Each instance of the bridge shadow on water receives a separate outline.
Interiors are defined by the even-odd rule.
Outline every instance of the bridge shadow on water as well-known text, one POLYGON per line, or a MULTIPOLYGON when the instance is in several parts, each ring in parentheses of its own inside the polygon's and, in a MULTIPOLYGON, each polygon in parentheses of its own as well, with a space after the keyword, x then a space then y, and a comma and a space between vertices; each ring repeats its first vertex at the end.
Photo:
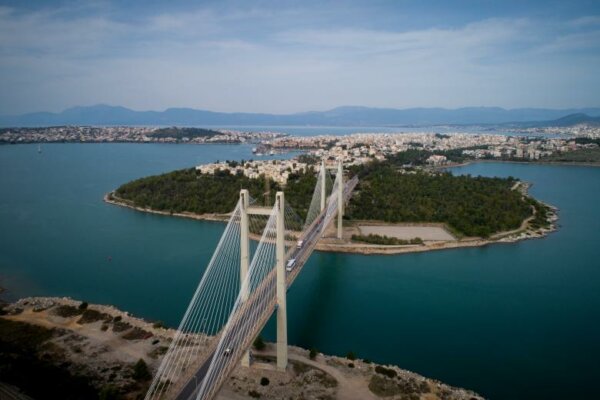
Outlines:
MULTIPOLYGON (((294 284, 288 291, 288 330, 289 344, 309 349, 317 346, 322 333, 318 328, 326 324, 326 320, 331 318, 333 310, 331 306, 339 291, 340 285, 344 280, 340 274, 343 270, 342 257, 335 253, 327 253, 315 251, 294 284)), ((268 341, 276 341, 276 318, 272 316, 263 330, 262 335, 268 341)))

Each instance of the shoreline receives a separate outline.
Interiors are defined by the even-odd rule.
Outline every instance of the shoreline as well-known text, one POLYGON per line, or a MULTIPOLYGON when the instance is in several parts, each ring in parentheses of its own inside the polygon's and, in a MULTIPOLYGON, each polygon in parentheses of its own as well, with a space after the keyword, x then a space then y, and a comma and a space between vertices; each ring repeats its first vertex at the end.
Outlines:
MULTIPOLYGON (((352 236, 353 226, 343 228, 345 240, 341 240, 325 236, 314 246, 316 251, 358 254, 365 255, 392 255, 433 251, 471 247, 482 247, 494 244, 513 243, 523 240, 544 238, 549 234, 557 230, 558 208, 537 200, 551 210, 547 220, 549 228, 530 229, 529 222, 534 218, 534 214, 524 220, 520 227, 509 231, 497 232, 489 238, 469 237, 446 241, 426 241, 421 245, 387 245, 369 244, 350 241, 346 239, 352 236)), ((140 212, 198 220, 218 222, 226 222, 231 214, 209 214, 175 213, 134 206, 124 199, 119 198, 113 191, 104 195, 103 199, 106 203, 131 209, 140 212)), ((420 223, 407 223, 393 224, 369 221, 372 224, 379 224, 383 226, 444 226, 444 230, 451 231, 444 224, 428 222, 420 223)), ((522 183, 515 186, 515 190, 521 190, 524 196, 529 196, 528 191, 530 184, 522 183)), ((261 239, 254 235, 250 235, 252 240, 261 239)))
MULTIPOLYGON (((129 371, 139 359, 145 360, 152 375, 157 370, 168 346, 176 333, 175 329, 159 326, 110 305, 85 304, 88 315, 97 314, 97 319, 84 320, 85 312, 79 308, 82 302, 66 297, 27 297, 1 307, 7 313, 0 316, 0 321, 33 325, 53 332, 38 355, 52 360, 57 366, 87 377, 99 391, 108 385, 117 386, 126 399, 133 399, 145 393, 150 381, 134 382, 129 371), (64 309, 70 310, 71 314, 65 315, 64 309)), ((309 350, 289 345, 289 366, 286 371, 278 371, 275 367, 275 344, 268 342, 263 350, 252 350, 253 362, 251 368, 238 366, 221 389, 217 398, 223 400, 252 399, 251 392, 260 393, 262 399, 297 398, 307 395, 311 398, 325 398, 345 400, 377 400, 384 389, 398 391, 397 395, 422 395, 431 400, 438 400, 450 398, 458 400, 482 400, 481 396, 470 390, 451 386, 441 382, 401 368, 395 365, 379 365, 364 359, 352 359, 319 353, 314 357, 309 357, 309 350), (265 376, 272 383, 266 387, 262 382, 265 376)))
POLYGON ((109 204, 127 208, 140 212, 161 215, 166 216, 208 221, 219 222, 226 222, 229 218, 231 214, 206 213, 208 214, 196 214, 188 212, 180 213, 174 213, 147 208, 139 207, 131 204, 126 200, 118 197, 114 191, 104 194, 103 201, 109 204))
POLYGON ((483 159, 475 159, 471 160, 468 160, 461 163, 452 163, 441 166, 433 167, 440 170, 452 168, 467 166, 471 164, 484 163, 505 163, 512 164, 535 165, 560 166, 569 166, 592 167, 600 167, 600 162, 595 163, 593 162, 572 162, 550 161, 525 161, 505 160, 483 159))

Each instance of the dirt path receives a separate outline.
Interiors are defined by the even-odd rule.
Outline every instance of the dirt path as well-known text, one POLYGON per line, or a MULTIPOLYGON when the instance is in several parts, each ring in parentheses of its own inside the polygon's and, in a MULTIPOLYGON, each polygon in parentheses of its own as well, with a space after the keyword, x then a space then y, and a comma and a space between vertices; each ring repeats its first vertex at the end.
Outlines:
MULTIPOLYGON (((333 377, 338 382, 337 399, 340 400, 374 400, 379 399, 368 390, 368 382, 364 376, 347 376, 338 369, 323 362, 317 361, 323 356, 318 356, 316 360, 312 360, 306 357, 290 352, 288 355, 289 360, 297 361, 321 370, 333 377)), ((276 352, 272 351, 265 352, 260 352, 261 355, 276 356, 276 352)))

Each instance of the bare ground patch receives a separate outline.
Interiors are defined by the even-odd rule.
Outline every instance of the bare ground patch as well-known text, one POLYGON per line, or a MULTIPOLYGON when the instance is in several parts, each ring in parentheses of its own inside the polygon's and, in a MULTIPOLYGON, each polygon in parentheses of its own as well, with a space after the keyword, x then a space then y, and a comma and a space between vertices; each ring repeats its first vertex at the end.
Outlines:
POLYGON ((392 237, 404 240, 408 240, 416 238, 420 238, 425 241, 453 241, 457 239, 441 226, 428 225, 424 226, 420 225, 407 225, 403 224, 399 225, 378 225, 360 224, 358 228, 362 236, 371 234, 392 237))

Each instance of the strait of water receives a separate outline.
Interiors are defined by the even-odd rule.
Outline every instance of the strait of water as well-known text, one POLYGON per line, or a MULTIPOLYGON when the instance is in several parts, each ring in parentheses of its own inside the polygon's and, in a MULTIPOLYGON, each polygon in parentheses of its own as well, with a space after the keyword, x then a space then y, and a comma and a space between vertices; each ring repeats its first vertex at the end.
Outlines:
MULTIPOLYGON (((500 128, 492 127, 484 127, 467 125, 461 126, 383 126, 379 127, 375 126, 362 126, 358 127, 354 126, 265 126, 243 125, 221 126, 201 126, 205 128, 233 130, 247 132, 274 132, 283 133, 294 136, 347 135, 351 135, 357 133, 383 133, 387 134, 408 133, 453 133, 458 132, 470 134, 493 134, 513 136, 523 136, 523 135, 505 131, 500 128)), ((560 135, 543 135, 546 137, 555 137, 560 135)))
MULTIPOLYGON (((392 363, 454 385, 469 388, 493 399, 544 399, 593 398, 597 396, 596 379, 600 372, 600 245, 600 168, 485 163, 456 168, 454 172, 498 176, 515 176, 533 183, 531 194, 560 208, 560 230, 544 239, 474 248, 395 256, 366 256, 315 252, 288 294, 289 338, 292 344, 341 355, 353 350, 358 356, 384 363, 392 363)), ((38 154, 36 145, 0 146, 0 286, 8 288, 11 299, 29 295, 69 296, 95 303, 113 304, 136 315, 177 325, 224 228, 223 224, 145 214, 103 203, 102 195, 130 179, 221 159, 252 159, 249 145, 71 144, 44 145, 42 154, 38 154)), ((272 321, 265 331, 265 337, 273 339, 272 321)))

